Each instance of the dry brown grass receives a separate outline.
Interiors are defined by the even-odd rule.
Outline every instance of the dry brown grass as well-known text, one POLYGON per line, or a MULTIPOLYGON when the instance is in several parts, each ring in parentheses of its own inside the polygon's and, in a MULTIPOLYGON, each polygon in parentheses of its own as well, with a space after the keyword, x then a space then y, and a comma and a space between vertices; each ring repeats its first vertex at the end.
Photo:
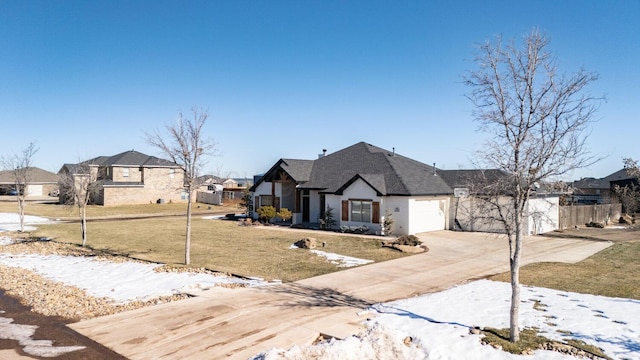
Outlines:
MULTIPOLYGON (((596 229, 582 230, 555 234, 555 236, 565 237, 569 236, 590 239, 595 241, 608 240, 615 241, 614 245, 576 264, 552 263, 542 263, 532 264, 522 267, 520 273, 520 283, 527 285, 551 288, 568 291, 613 297, 640 299, 640 235, 640 230, 636 229, 628 230, 596 229)), ((509 272, 490 277, 491 280, 509 281, 509 272)))
MULTIPOLYGON (((102 218, 125 217, 166 215, 180 215, 186 213, 186 203, 171 203, 159 204, 151 203, 149 204, 127 205, 107 207, 103 206, 91 205, 87 206, 87 218, 91 219, 102 218)), ((78 212, 77 207, 50 203, 28 202, 24 212, 28 215, 33 215, 42 216, 55 219, 70 220, 74 220, 78 219, 78 212)), ((227 206, 220 206, 200 204, 194 204, 194 213, 227 212, 238 212, 239 208, 235 205, 227 206)), ((17 204, 15 201, 4 201, 0 203, 0 212, 9 212, 14 213, 18 211, 17 204)))
MULTIPOLYGON (((205 220, 196 215, 193 219, 192 232, 191 265, 222 271, 244 276, 255 276, 267 279, 279 279, 285 281, 292 281, 341 270, 324 259, 306 250, 293 250, 289 248, 294 242, 304 237, 315 237, 320 245, 325 242, 324 251, 376 261, 382 261, 405 256, 398 251, 382 248, 380 239, 348 236, 339 236, 328 232, 281 231, 276 228, 243 226, 238 226, 237 222, 218 220, 205 220)), ((141 259, 177 265, 183 264, 184 258, 185 219, 181 217, 169 217, 128 220, 93 221, 88 224, 88 245, 94 248, 122 254, 141 259)), ((40 237, 51 237, 57 241, 81 244, 79 223, 63 223, 51 225, 41 226, 32 235, 40 237)))

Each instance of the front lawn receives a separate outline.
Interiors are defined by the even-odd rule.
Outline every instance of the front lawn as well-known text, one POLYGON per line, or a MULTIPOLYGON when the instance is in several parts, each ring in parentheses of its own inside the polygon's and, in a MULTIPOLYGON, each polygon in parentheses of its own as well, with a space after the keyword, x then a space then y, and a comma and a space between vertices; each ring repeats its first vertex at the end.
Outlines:
MULTIPOLYGON (((580 231, 569 231, 550 235, 560 237, 575 237, 595 241, 609 240, 616 242, 612 246, 576 264, 554 263, 537 263, 524 266, 520 271, 520 282, 526 285, 551 288, 567 291, 613 297, 630 298, 640 300, 640 249, 640 229, 604 229, 580 229, 580 231)), ((508 282, 510 278, 509 273, 502 273, 488 279, 508 282)))
MULTIPOLYGON (((306 250, 290 249, 291 244, 305 237, 315 237, 318 242, 318 250, 379 262, 404 256, 401 252, 381 247, 381 239, 350 236, 320 231, 283 231, 275 228, 250 226, 239 226, 236 221, 214 220, 206 220, 199 216, 193 216, 192 232, 191 265, 239 275, 261 277, 268 280, 277 279, 285 281, 293 281, 341 270, 336 265, 329 263, 326 259, 306 250)), ((156 218, 125 220, 95 221, 88 223, 88 246, 151 261, 171 264, 179 266, 184 260, 185 218, 181 217, 156 218)), ((31 235, 39 237, 48 237, 57 241, 77 244, 81 244, 79 223, 61 223, 50 225, 43 225, 31 235)))

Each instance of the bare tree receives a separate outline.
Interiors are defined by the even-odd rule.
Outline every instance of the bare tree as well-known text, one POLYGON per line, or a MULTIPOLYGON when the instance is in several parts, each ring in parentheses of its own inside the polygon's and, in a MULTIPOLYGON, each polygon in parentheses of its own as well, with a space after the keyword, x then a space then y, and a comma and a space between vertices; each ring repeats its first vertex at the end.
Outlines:
POLYGON ((208 110, 193 107, 192 112, 193 119, 188 119, 179 111, 177 120, 175 124, 166 126, 166 134, 161 134, 157 129, 155 132, 146 134, 147 143, 157 148, 177 164, 181 166, 184 172, 184 187, 187 194, 187 202, 185 252, 185 264, 190 265, 191 225, 193 192, 197 189, 199 173, 204 164, 205 156, 215 154, 216 144, 211 140, 204 138, 203 131, 208 115, 208 110))
POLYGON ((510 339, 513 343, 519 340, 518 318, 520 299, 519 271, 527 203, 531 194, 541 182, 557 180, 572 170, 589 165, 598 160, 586 150, 587 131, 602 97, 594 97, 585 91, 587 86, 597 79, 597 74, 581 69, 571 74, 559 74, 555 57, 548 50, 549 38, 535 29, 523 37, 521 44, 514 41, 504 45, 500 36, 493 42, 488 41, 478 47, 475 60, 477 68, 466 75, 463 82, 472 89, 467 97, 476 105, 473 115, 481 130, 489 135, 483 150, 479 151, 478 158, 481 165, 505 171, 506 179, 493 186, 510 199, 493 207, 507 236, 510 250, 511 293, 510 324, 510 339))
POLYGON ((29 185, 31 181, 31 175, 34 157, 39 149, 36 147, 35 142, 31 142, 27 147, 23 149, 21 153, 8 157, 3 157, 1 160, 3 167, 11 172, 15 186, 18 205, 20 226, 20 232, 24 232, 24 219, 26 202, 25 198, 27 195, 29 185))
POLYGON ((82 162, 77 164, 65 164, 59 173, 59 185, 60 191, 59 198, 61 203, 68 205, 77 207, 80 220, 81 227, 82 247, 86 246, 87 240, 87 220, 86 211, 88 204, 95 200, 99 190, 98 174, 97 169, 93 168, 89 162, 82 162))

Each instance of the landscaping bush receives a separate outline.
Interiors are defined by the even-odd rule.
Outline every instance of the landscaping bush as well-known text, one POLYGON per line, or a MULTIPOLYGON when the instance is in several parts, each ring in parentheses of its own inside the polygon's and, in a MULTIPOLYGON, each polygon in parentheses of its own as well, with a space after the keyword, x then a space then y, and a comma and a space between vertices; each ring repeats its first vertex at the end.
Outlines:
POLYGON ((394 244, 401 245, 417 246, 422 244, 422 242, 419 238, 414 235, 404 235, 393 241, 394 244))
POLYGON ((276 211, 275 207, 271 206, 262 206, 257 210, 259 218, 263 221, 268 222, 276 216, 276 211))
POLYGON ((367 226, 361 225, 363 226, 340 226, 340 232, 345 233, 364 234, 368 232, 369 228, 367 226))
POLYGON ((592 222, 590 222, 585 224, 586 227, 599 228, 604 228, 604 225, 600 223, 592 222))
POLYGON ((285 208, 281 208, 280 211, 278 211, 276 215, 284 222, 286 222, 292 218, 292 213, 289 209, 285 208))

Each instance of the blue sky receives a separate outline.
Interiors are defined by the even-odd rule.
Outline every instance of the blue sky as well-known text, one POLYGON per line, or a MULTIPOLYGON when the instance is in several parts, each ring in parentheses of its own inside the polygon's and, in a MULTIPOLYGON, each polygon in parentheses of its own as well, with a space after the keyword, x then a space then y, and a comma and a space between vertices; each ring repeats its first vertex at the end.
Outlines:
POLYGON ((589 151, 606 159, 572 174, 571 179, 586 176, 603 177, 621 168, 623 157, 640 158, 637 142, 640 126, 634 107, 640 103, 640 1, 238 1, 0 1, 0 155, 16 153, 35 140, 39 148, 34 165, 56 172, 62 164, 133 149, 152 155, 162 155, 145 143, 144 133, 174 122, 178 111, 188 112, 192 106, 208 108, 207 136, 216 142, 219 156, 209 159, 204 172, 237 177, 251 176, 268 170, 279 158, 315 159, 324 147, 330 152, 364 141, 448 170, 469 167, 475 150, 484 142, 471 115, 472 105, 464 95, 470 91, 460 81, 467 71, 474 69, 473 46, 499 34, 507 38, 519 37, 537 27, 548 35, 562 71, 570 72, 582 66, 601 75, 589 89, 595 95, 605 95, 589 138, 589 151))

